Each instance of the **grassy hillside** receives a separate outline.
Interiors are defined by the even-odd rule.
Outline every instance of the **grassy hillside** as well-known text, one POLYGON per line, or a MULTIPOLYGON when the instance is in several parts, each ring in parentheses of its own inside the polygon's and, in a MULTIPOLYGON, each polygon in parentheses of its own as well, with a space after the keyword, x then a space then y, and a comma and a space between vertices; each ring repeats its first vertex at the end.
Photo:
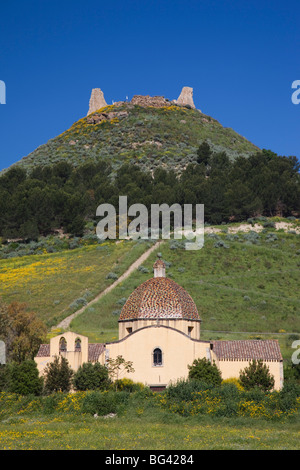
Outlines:
MULTIPOLYGON (((63 250, 56 253, 48 253, 44 247, 44 254, 38 254, 0 259, 0 295, 5 303, 9 303, 13 301, 24 302, 49 326, 53 326, 61 320, 84 305, 111 284, 114 280, 106 278, 111 271, 119 276, 149 247, 149 243, 141 243, 129 241, 123 241, 119 243, 109 242, 101 244, 88 245, 73 249, 63 250)), ((15 257, 18 252, 14 252, 15 257)))
MULTIPOLYGON (((230 337, 241 338, 240 331, 249 334, 273 333, 274 337, 281 332, 300 332, 299 268, 300 264, 300 236, 294 233, 286 233, 279 231, 268 231, 258 234, 253 232, 232 234, 225 233, 206 235, 204 248, 198 251, 184 251, 178 241, 165 241, 159 250, 167 264, 167 275, 184 287, 190 294, 196 303, 202 323, 202 339, 224 338, 225 331, 231 332, 231 336, 225 335, 229 339, 230 337)), ((72 330, 89 336, 92 340, 101 342, 118 339, 118 319, 122 306, 132 291, 142 282, 153 276, 152 267, 156 257, 155 251, 143 265, 141 269, 135 271, 130 277, 71 322, 72 330)))
POLYGON ((179 171, 187 164, 196 160, 197 149, 202 141, 207 140, 215 151, 225 150, 232 159, 238 154, 246 156, 260 149, 230 128, 225 128, 216 120, 194 109, 172 105, 163 108, 143 107, 126 103, 121 105, 108 106, 89 116, 81 119, 73 124, 70 129, 49 141, 35 150, 16 164, 30 170, 38 165, 47 165, 66 160, 76 166, 90 160, 95 161, 101 159, 107 160, 112 164, 114 169, 119 167, 122 163, 130 161, 138 163, 141 168, 153 170, 158 166, 175 169, 179 171), (97 117, 102 113, 112 113, 117 113, 115 117, 95 123, 91 123, 91 116, 97 117))
MULTIPOLYGON (((204 248, 198 251, 187 251, 183 249, 181 241, 164 241, 159 249, 167 265, 167 274, 188 291, 196 303, 201 320, 201 339, 234 339, 259 336, 280 338, 284 354, 291 355, 289 334, 300 333, 300 303, 299 296, 300 236, 294 229, 284 233, 283 229, 264 229, 260 232, 238 232, 238 225, 219 226, 220 233, 206 233, 204 248), (237 233, 231 233, 234 228, 237 233)), ((153 276, 152 268, 158 250, 153 252, 141 268, 135 269, 131 275, 98 301, 89 306, 88 303, 114 281, 106 276, 112 271, 119 276, 143 253, 152 245, 149 241, 139 242, 124 241, 117 244, 113 242, 80 246, 74 249, 64 249, 55 253, 38 251, 33 255, 22 256, 24 250, 1 254, 6 258, 0 260, 0 294, 5 302, 22 301, 51 327, 86 304, 86 310, 71 322, 71 330, 88 336, 91 342, 103 342, 118 339, 118 320, 123 304, 131 293, 139 284, 153 276)), ((255 228, 248 224, 248 229, 255 228)))

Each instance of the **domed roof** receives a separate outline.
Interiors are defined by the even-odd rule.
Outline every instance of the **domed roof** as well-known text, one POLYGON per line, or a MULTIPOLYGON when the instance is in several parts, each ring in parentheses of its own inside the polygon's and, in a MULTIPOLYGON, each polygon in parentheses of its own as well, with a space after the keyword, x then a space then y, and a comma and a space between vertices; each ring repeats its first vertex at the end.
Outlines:
POLYGON ((143 319, 151 319, 155 318, 168 319, 176 319, 199 320, 199 315, 195 303, 185 289, 180 286, 174 281, 165 277, 155 277, 146 281, 136 288, 127 300, 121 311, 120 320, 143 319))

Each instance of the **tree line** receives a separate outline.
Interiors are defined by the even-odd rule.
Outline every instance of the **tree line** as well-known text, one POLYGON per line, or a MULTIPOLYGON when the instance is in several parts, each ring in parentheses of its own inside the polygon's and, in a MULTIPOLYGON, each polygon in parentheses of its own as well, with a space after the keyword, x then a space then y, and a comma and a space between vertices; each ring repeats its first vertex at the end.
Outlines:
POLYGON ((205 141, 200 146, 197 153, 197 162, 189 164, 179 175, 173 170, 160 167, 151 172, 142 171, 138 165, 125 163, 118 170, 114 170, 108 161, 89 162, 75 168, 67 162, 61 162, 50 166, 38 166, 29 173, 17 166, 13 167, 0 177, 0 235, 4 240, 12 238, 35 239, 40 235, 46 235, 61 227, 66 233, 78 236, 82 235, 86 222, 90 220, 96 221, 96 210, 99 204, 110 203, 118 210, 119 196, 126 194, 129 206, 135 203, 144 204, 149 211, 151 204, 193 204, 204 204, 205 212, 205 222, 212 224, 233 221, 243 221, 250 217, 279 215, 285 217, 300 214, 300 164, 295 156, 280 156, 268 150, 264 150, 249 157, 239 156, 233 161, 223 152, 213 152, 205 141))

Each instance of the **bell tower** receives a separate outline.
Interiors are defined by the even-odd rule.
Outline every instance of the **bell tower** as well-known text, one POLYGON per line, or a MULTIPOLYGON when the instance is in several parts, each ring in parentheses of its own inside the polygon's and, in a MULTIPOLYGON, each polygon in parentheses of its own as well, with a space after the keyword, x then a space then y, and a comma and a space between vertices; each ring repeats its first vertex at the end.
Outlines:
POLYGON ((159 277, 166 277, 166 268, 165 263, 161 260, 161 256, 162 255, 158 254, 158 258, 154 264, 153 266, 154 272, 154 278, 159 277))

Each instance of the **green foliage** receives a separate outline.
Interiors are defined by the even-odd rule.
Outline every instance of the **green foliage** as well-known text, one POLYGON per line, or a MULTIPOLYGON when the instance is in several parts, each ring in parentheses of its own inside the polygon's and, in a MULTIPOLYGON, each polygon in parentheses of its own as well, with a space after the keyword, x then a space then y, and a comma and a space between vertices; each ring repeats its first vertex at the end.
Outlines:
POLYGON ((92 390, 103 390, 107 389, 110 383, 108 376, 108 372, 107 368, 99 363, 93 363, 88 362, 79 367, 78 371, 74 373, 73 382, 74 388, 79 391, 92 390))
POLYGON ((122 378, 124 379, 119 379, 115 381, 113 385, 118 391, 137 392, 142 390, 145 388, 144 384, 139 382, 135 382, 130 379, 126 378, 122 378))
POLYGON ((116 392, 118 393, 108 391, 102 393, 96 392, 90 392, 86 394, 82 406, 82 412, 92 414, 92 415, 96 414, 102 416, 112 413, 116 414, 120 410, 120 406, 123 408, 128 401, 129 397, 129 392, 116 392))
POLYGON ((115 359, 111 358, 108 359, 107 362, 108 373, 111 380, 114 381, 115 390, 118 390, 119 376, 123 373, 133 373, 134 371, 133 365, 132 361, 126 361, 124 357, 122 355, 118 355, 115 359))
POLYGON ((43 388, 43 378, 39 376, 39 372, 37 368, 37 365, 34 360, 26 360, 20 363, 12 362, 6 365, 4 369, 4 378, 3 382, 2 389, 8 392, 13 393, 24 395, 41 395, 43 388))
MULTIPOLYGON (((81 237, 85 234, 86 226, 94 227, 97 207, 103 202, 111 204, 118 210, 118 196, 127 194, 129 206, 135 203, 142 203, 149 209, 151 204, 199 204, 205 204, 205 221, 214 224, 221 224, 222 222, 247 220, 253 223, 256 219, 255 214, 260 213, 268 217, 273 215, 280 210, 283 216, 290 217, 292 213, 300 210, 300 187, 299 170, 292 157, 284 157, 265 151, 259 152, 247 157, 240 155, 234 161, 223 151, 217 151, 206 142, 200 145, 201 160, 209 162, 197 164, 195 159, 190 159, 185 163, 180 159, 180 173, 171 165, 161 168, 161 163, 157 160, 155 167, 148 168, 141 165, 141 160, 128 159, 116 168, 110 163, 92 161, 76 166, 66 162, 61 162, 47 166, 36 166, 34 170, 27 173, 20 169, 12 168, 0 176, 0 236, 4 239, 22 237, 27 245, 33 242, 38 243, 38 236, 51 234, 57 228, 76 237, 81 237)), ((261 221, 266 229, 274 227, 274 222, 265 219, 261 221)), ((16 253, 27 248, 23 243, 21 247, 17 244, 14 249, 16 253)), ((71 242, 73 247, 78 245, 76 240, 71 242)))
POLYGON ((205 390, 211 389, 215 385, 204 380, 199 380, 196 378, 191 378, 187 380, 180 379, 175 382, 169 385, 166 390, 166 394, 168 398, 173 400, 180 401, 189 401, 193 399, 195 393, 205 390))
POLYGON ((3 304, 0 298, 0 337, 6 342, 6 348, 7 360, 12 360, 20 363, 27 359, 33 359, 38 350, 40 345, 46 337, 46 328, 42 321, 38 319, 35 313, 27 311, 27 306, 25 303, 13 302, 8 305, 3 304))
POLYGON ((253 389, 254 388, 258 388, 267 391, 271 390, 274 386, 274 377, 270 373, 268 366, 264 365, 262 360, 253 360, 248 364, 250 365, 241 371, 239 379, 243 387, 247 390, 253 389))
POLYGON ((111 272, 106 276, 106 280, 107 279, 117 280, 118 278, 117 274, 113 272, 111 272))
POLYGON ((200 359, 194 359, 193 364, 188 366, 189 372, 189 379, 197 380, 209 384, 220 385, 222 381, 221 372, 217 367, 215 363, 211 363, 208 359, 204 358, 200 359))
MULTIPOLYGON (((23 169, 35 171, 35 175, 39 177, 42 173, 34 169, 39 166, 71 163, 73 167, 78 167, 87 162, 102 162, 103 167, 107 164, 111 164, 112 168, 116 169, 128 161, 138 163, 144 171, 157 168, 163 163, 168 169, 172 168, 180 172, 184 166, 190 162, 197 162, 197 151, 202 142, 206 142, 216 151, 220 152, 226 150, 231 158, 235 158, 238 154, 247 155, 257 151, 257 147, 231 129, 225 128, 214 119, 201 113, 197 110, 176 106, 171 106, 159 109, 148 107, 116 105, 112 107, 107 107, 107 111, 113 110, 117 112, 126 110, 127 116, 117 122, 103 122, 99 124, 88 123, 88 117, 75 122, 71 128, 38 148, 18 163, 23 169)), ((59 180, 64 181, 68 176, 68 166, 61 166, 56 175, 59 180)), ((21 173, 17 178, 23 178, 21 173)))
POLYGON ((68 363, 67 359, 62 356, 58 357, 56 356, 53 362, 49 363, 46 367, 44 371, 44 391, 48 394, 59 391, 66 392, 70 391, 72 383, 73 372, 68 363))
POLYGON ((203 163, 205 166, 209 164, 211 155, 212 155, 212 151, 208 143, 207 142, 203 142, 199 147, 197 151, 197 163, 199 163, 199 164, 203 163))

